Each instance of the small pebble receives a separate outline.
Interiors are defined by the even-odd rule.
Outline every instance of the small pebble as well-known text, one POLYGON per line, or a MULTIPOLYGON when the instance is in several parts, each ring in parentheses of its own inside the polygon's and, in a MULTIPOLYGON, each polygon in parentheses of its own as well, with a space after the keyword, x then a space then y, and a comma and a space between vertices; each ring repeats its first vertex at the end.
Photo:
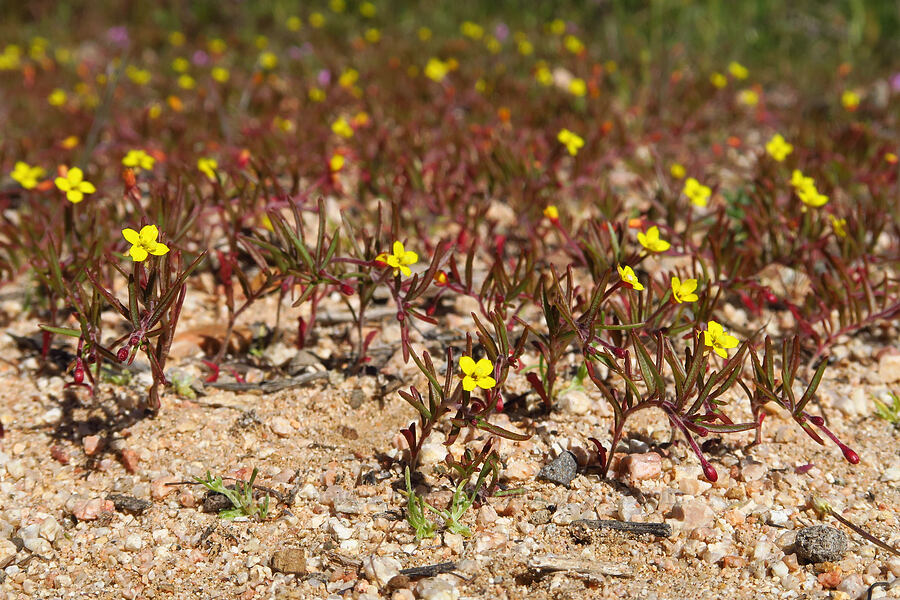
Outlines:
POLYGON ((564 451, 555 459, 543 467, 537 475, 537 479, 547 481, 561 485, 568 486, 570 482, 574 479, 577 473, 577 463, 575 455, 568 451, 564 451))
POLYGON ((796 551, 799 560, 803 563, 809 563, 832 562, 840 560, 846 551, 848 542, 846 534, 841 530, 824 525, 809 526, 798 531, 795 543, 796 551))
POLYGON ((140 535, 136 533, 128 535, 125 540, 124 545, 125 549, 129 551, 137 551, 141 550, 143 544, 140 535))
POLYGON ((307 570, 306 563, 305 550, 298 548, 287 548, 274 551, 271 560, 271 570, 289 574, 305 574, 307 570))

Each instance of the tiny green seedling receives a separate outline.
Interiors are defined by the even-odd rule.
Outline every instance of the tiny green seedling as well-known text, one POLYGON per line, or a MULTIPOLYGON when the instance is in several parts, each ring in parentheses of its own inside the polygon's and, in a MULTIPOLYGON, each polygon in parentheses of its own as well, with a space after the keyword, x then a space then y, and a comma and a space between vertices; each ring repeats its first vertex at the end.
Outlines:
POLYGON ((220 511, 218 516, 229 520, 241 517, 257 517, 259 521, 265 521, 268 515, 270 498, 268 493, 262 502, 257 502, 254 497, 254 482, 258 473, 258 469, 254 468, 250 480, 246 482, 237 482, 233 489, 224 485, 221 477, 213 478, 207 470, 206 479, 195 477, 196 482, 201 484, 211 491, 225 495, 231 502, 233 508, 220 511))
POLYGON ((891 397, 892 401, 890 405, 881 402, 877 397, 873 397, 876 406, 875 411, 876 416, 887 421, 895 426, 900 424, 900 396, 897 394, 892 392, 888 394, 891 397))

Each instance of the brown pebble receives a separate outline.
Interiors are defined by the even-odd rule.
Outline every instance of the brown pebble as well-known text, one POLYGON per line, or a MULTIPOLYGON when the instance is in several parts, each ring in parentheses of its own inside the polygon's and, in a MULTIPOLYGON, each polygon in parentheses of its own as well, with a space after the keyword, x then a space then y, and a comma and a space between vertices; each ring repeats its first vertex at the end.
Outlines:
POLYGON ((100 437, 96 435, 91 435, 83 437, 82 442, 84 451, 88 456, 92 456, 97 453, 100 449, 102 441, 100 437))
POLYGON ((275 571, 290 574, 306 574, 306 563, 305 550, 298 548, 286 548, 274 552, 271 561, 271 568, 275 571))
POLYGON ((53 445, 50 449, 50 454, 53 459, 64 465, 69 463, 70 458, 68 453, 66 449, 59 445, 53 445))
POLYGON ((98 498, 88 500, 85 500, 77 503, 73 509, 72 514, 80 521, 85 521, 96 520, 101 517, 104 513, 113 513, 115 510, 114 502, 98 498))
POLYGON ((824 589, 835 589, 839 586, 843 579, 841 570, 838 568, 821 573, 817 576, 817 579, 824 589))
POLYGON ((137 472, 140 459, 138 455, 133 449, 125 449, 121 450, 120 455, 121 461, 127 472, 132 473, 132 474, 137 472))
POLYGON ((175 487, 167 484, 178 482, 177 478, 169 476, 164 476, 151 482, 151 496, 153 500, 161 500, 168 496, 171 492, 175 490, 175 487))
POLYGON ((195 497, 190 489, 184 489, 179 492, 178 501, 181 506, 186 508, 190 508, 195 507, 197 503, 195 497))
POLYGON ((348 426, 343 426, 340 428, 341 436, 349 440, 355 440, 359 438, 359 435, 356 429, 348 426))
POLYGON ((731 555, 727 555, 722 558, 722 564, 723 568, 741 568, 745 567, 748 563, 747 559, 741 556, 731 555))

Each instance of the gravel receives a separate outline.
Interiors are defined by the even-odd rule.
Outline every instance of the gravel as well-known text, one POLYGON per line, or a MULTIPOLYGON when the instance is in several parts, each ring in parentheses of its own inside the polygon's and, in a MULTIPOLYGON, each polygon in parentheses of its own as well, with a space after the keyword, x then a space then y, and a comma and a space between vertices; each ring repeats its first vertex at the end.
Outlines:
POLYGON ((832 562, 840 560, 846 551, 848 543, 847 535, 841 530, 824 525, 815 525, 799 530, 796 537, 795 545, 798 558, 802 561, 808 563, 832 562))

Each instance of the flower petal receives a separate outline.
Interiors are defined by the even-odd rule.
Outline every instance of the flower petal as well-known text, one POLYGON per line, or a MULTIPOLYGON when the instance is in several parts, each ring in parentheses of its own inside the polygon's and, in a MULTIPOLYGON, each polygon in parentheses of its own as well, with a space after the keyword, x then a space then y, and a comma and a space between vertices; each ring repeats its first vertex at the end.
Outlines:
POLYGON ((149 250, 150 254, 160 256, 165 254, 170 250, 165 244, 159 243, 155 243, 149 250))
POLYGON ((147 258, 148 254, 144 248, 139 245, 133 245, 129 251, 130 255, 135 262, 139 262, 143 261, 147 258))
POLYGON ((464 391, 469 392, 475 389, 476 385, 476 381, 472 377, 467 375, 463 380, 463 387, 464 391))
POLYGON ((71 185, 67 178, 61 177, 57 177, 54 181, 58 189, 65 192, 69 191, 71 189, 71 185))
POLYGON ((403 244, 399 241, 395 241, 392 247, 394 255, 399 258, 403 256, 405 252, 403 244))
POLYGON ((488 389, 492 388, 496 386, 496 381, 493 377, 487 376, 489 377, 479 377, 477 380, 477 385, 483 389, 488 389))
POLYGON ((412 272, 410 268, 404 264, 400 264, 399 267, 400 270, 404 276, 408 277, 410 276, 412 272))
POLYGON ((122 230, 123 237, 131 244, 140 244, 140 238, 139 233, 135 230, 130 228, 126 228, 122 230))
POLYGON ((78 187, 79 187, 79 191, 85 194, 92 194, 96 192, 96 188, 92 183, 88 182, 81 182, 78 187))
POLYGON ((76 204, 82 201, 85 195, 79 190, 73 189, 67 192, 67 199, 74 204, 76 204))
POLYGON ((412 251, 407 251, 403 254, 401 262, 408 265, 418 263, 418 254, 412 251))
POLYGON ((471 357, 467 356, 462 356, 459 360, 459 365, 465 375, 471 375, 475 373, 476 367, 476 363, 471 357))
POLYGON ((155 242, 158 237, 159 232, 157 227, 154 225, 147 225, 141 228, 140 235, 140 240, 142 244, 151 245, 155 242))
POLYGON ((490 360, 486 358, 481 358, 475 366, 475 375, 480 378, 485 377, 492 374, 494 367, 490 360))

